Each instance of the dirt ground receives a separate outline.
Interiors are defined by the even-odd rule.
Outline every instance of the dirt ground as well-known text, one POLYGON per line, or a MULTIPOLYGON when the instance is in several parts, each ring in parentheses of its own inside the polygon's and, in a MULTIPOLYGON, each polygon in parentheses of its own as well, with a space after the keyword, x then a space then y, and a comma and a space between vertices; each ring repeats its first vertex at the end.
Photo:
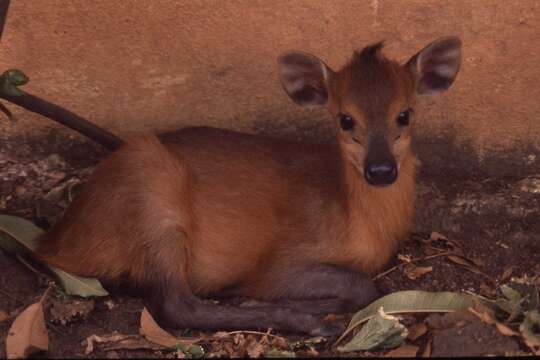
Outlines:
MULTIPOLYGON (((481 272, 469 271, 443 257, 438 257, 422 262, 421 266, 432 266, 432 271, 412 281, 400 267, 378 280, 377 285, 385 293, 408 289, 420 289, 432 291, 468 291, 488 296, 505 277, 526 275, 531 277, 540 276, 540 171, 539 160, 532 154, 519 175, 502 177, 486 176, 479 170, 460 176, 424 171, 420 173, 417 207, 417 228, 409 241, 399 253, 414 258, 422 255, 424 245, 422 241, 435 231, 458 243, 468 257, 475 260, 481 272)), ((3 139, 0 154, 0 212, 27 218, 44 227, 62 212, 65 201, 54 194, 54 189, 86 178, 94 166, 107 152, 66 132, 51 131, 47 137, 3 139)), ((138 299, 117 295, 109 297, 97 299, 90 306, 92 311, 81 311, 81 316, 65 320, 51 313, 55 304, 48 306, 46 316, 51 345, 48 356, 55 357, 174 357, 178 354, 150 350, 104 349, 99 347, 85 356, 86 340, 90 335, 137 334, 142 303, 138 299)), ((432 315, 426 320, 430 325, 428 334, 409 342, 419 347, 421 354, 429 345, 433 356, 460 356, 517 354, 529 351, 517 338, 501 336, 494 327, 469 319, 453 323, 446 317, 432 315), (439 325, 446 320, 452 325, 439 325)), ((0 253, 0 310, 13 316, 40 298, 47 286, 46 281, 13 258, 0 253)), ((350 355, 337 353, 331 345, 334 339, 329 339, 308 350, 302 348, 296 352, 297 356, 333 355, 337 356, 350 355)), ((12 318, 0 322, 0 357, 5 357, 5 340, 12 318)), ((425 321, 421 316, 405 316, 403 321, 406 326, 425 321)), ((225 346, 218 355, 247 355, 225 346)), ((202 344, 209 356, 220 345, 216 342, 202 344)), ((291 342, 302 338, 297 335, 281 334, 291 342)), ((351 316, 345 315, 335 320, 347 323, 351 316)), ((386 352, 352 354, 370 356, 381 355, 386 352)), ((397 259, 388 265, 389 269, 400 263, 397 259)), ((55 302, 65 301, 59 298, 55 302)))

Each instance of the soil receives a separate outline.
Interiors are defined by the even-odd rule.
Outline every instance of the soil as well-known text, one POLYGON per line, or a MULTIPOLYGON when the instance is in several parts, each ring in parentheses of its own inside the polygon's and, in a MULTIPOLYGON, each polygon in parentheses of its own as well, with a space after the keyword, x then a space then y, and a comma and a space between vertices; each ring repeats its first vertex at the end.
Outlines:
MULTIPOLYGON (((475 260, 480 271, 472 272, 442 257, 438 257, 422 262, 421 266, 433 266, 432 271, 414 280, 408 278, 402 268, 397 268, 377 281, 378 287, 385 293, 408 289, 421 289, 431 291, 467 291, 488 295, 508 276, 540 276, 540 168, 536 159, 531 157, 527 171, 520 171, 518 176, 486 177, 479 171, 472 171, 465 176, 455 177, 433 171, 420 173, 417 207, 417 226, 409 241, 398 253, 415 258, 423 255, 425 241, 434 231, 459 244, 468 257, 475 260)), ((106 154, 104 150, 87 141, 63 131, 51 131, 48 136, 4 139, 0 156, 0 212, 28 218, 45 228, 58 215, 67 204, 50 194, 64 184, 81 182, 90 174, 93 166, 106 154)), ((86 340, 90 335, 125 334, 138 334, 139 319, 143 304, 138 299, 120 295, 96 299, 90 310, 82 312, 80 317, 70 318, 63 322, 53 321, 51 313, 54 303, 68 301, 55 294, 46 307, 46 316, 50 342, 49 357, 147 357, 176 356, 153 350, 128 350, 124 349, 105 351, 100 347, 85 356, 86 340)), ((483 355, 502 355, 529 351, 518 339, 503 336, 490 326, 473 319, 467 319, 445 328, 430 327, 428 334, 413 342, 423 351, 429 342, 436 356, 483 355)), ((0 358, 5 356, 5 339, 13 317, 41 297, 47 287, 47 281, 13 258, 0 253, 0 310, 11 315, 11 319, 0 321, 0 358)), ((329 345, 334 341, 327 341, 314 352, 297 353, 304 356, 325 355, 344 356, 329 345)), ((405 316, 404 323, 408 325, 423 321, 421 317, 405 316)), ((216 344, 203 344, 209 355, 216 344)), ((301 336, 283 334, 289 340, 299 340, 301 336)), ((351 317, 347 315, 336 320, 346 323, 351 317)), ((381 355, 385 352, 365 353, 355 355, 381 355)), ((400 263, 397 259, 388 265, 388 269, 400 263)))

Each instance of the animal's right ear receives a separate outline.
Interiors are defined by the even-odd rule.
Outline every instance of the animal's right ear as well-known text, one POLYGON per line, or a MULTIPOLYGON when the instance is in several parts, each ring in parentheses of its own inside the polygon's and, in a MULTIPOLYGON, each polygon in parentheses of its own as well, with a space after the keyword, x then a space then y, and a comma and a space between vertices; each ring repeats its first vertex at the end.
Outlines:
POLYGON ((316 57, 310 54, 299 52, 292 52, 281 55, 278 60, 280 79, 283 87, 292 100, 298 104, 306 106, 315 105, 324 105, 328 99, 328 87, 327 89, 328 78, 332 72, 325 63, 316 57))
POLYGON ((417 88, 416 90, 418 94, 433 94, 441 92, 449 88, 455 79, 459 70, 461 62, 461 40, 455 36, 441 37, 427 46, 409 60, 406 66, 412 71, 416 78, 417 82, 417 88))

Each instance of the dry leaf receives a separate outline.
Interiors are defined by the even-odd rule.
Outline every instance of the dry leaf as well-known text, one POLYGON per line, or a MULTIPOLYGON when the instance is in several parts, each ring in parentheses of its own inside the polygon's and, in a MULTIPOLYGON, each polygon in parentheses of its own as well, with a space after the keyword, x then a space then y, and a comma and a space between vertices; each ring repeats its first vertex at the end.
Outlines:
POLYGON ((289 345, 286 339, 282 337, 273 337, 271 340, 271 345, 279 349, 289 349, 289 345))
POLYGON ((496 290, 492 288, 486 284, 482 283, 479 288, 480 288, 480 290, 479 294, 481 295, 490 297, 496 295, 496 290))
POLYGON ((429 242, 431 242, 444 241, 446 245, 449 245, 454 251, 461 252, 460 245, 460 244, 454 241, 449 239, 445 236, 439 233, 434 231, 435 232, 432 232, 428 241, 429 242))
POLYGON ((225 339, 230 337, 232 335, 228 332, 224 331, 218 331, 220 332, 216 332, 212 337, 216 339, 225 339))
POLYGON ((338 318, 339 317, 335 314, 330 314, 326 315, 323 319, 323 321, 328 321, 332 322, 337 320, 338 318))
POLYGON ((202 340, 202 338, 182 338, 176 337, 170 334, 161 328, 155 321, 150 314, 146 308, 144 308, 141 315, 139 333, 143 336, 148 340, 154 343, 167 347, 174 347, 179 344, 184 345, 189 345, 194 344, 202 340))
POLYGON ((409 332, 408 337, 409 340, 414 341, 427 333, 428 329, 427 325, 424 323, 417 323, 408 328, 409 332))
POLYGON ((89 336, 86 340, 87 346, 85 352, 85 356, 93 352, 95 343, 100 343, 117 342, 132 338, 138 335, 126 335, 114 333, 110 335, 101 336, 95 335, 89 336))
POLYGON ((24 311, 17 316, 10 328, 6 340, 6 354, 8 359, 17 358, 25 358, 34 353, 40 351, 48 351, 48 335, 45 325, 43 309, 43 303, 47 291, 43 296, 40 301, 27 307, 24 311))
POLYGON ((442 234, 435 231, 433 231, 430 235, 430 239, 431 241, 448 240, 446 236, 442 235, 442 234))
POLYGON ((265 347, 261 342, 253 341, 246 348, 247 353, 250 358, 259 358, 264 353, 265 347))
POLYGON ((52 306, 50 310, 50 320, 55 323, 65 325, 79 319, 85 319, 88 314, 94 309, 95 303, 93 299, 68 299, 63 301, 57 300, 52 300, 52 306))
POLYGON ((490 280, 491 282, 495 283, 495 280, 488 275, 483 272, 475 265, 473 261, 461 255, 460 256, 454 255, 449 255, 448 254, 447 259, 457 264, 462 266, 465 269, 472 272, 483 276, 490 280))
POLYGON ((447 258, 451 261, 459 265, 461 265, 467 267, 473 267, 475 266, 473 262, 463 257, 454 255, 448 255, 447 258))
POLYGON ((474 264, 479 267, 483 267, 485 265, 484 260, 483 260, 480 258, 468 258, 468 260, 472 262, 474 264))
POLYGON ((414 280, 415 280, 430 272, 432 272, 433 268, 432 266, 425 267, 419 266, 417 266, 411 263, 410 263, 405 266, 404 270, 405 274, 409 279, 414 280))
POLYGON ((410 263, 412 258, 410 257, 412 256, 408 255, 398 254, 397 256, 398 260, 399 260, 404 263, 410 263))
POLYGON ((425 348, 423 352, 422 353, 421 357, 431 357, 432 349, 432 340, 430 339, 427 343, 425 348))
POLYGON ((520 333, 517 332, 513 330, 507 326, 499 322, 496 322, 495 324, 499 332, 505 336, 521 336, 520 333))
POLYGON ((514 268, 511 264, 510 266, 505 267, 505 268, 501 277, 501 281, 504 281, 510 278, 513 272, 514 268))
POLYGON ((87 355, 93 352, 96 344, 104 343, 103 351, 120 350, 127 350, 146 349, 155 350, 153 351, 164 349, 164 347, 153 343, 143 338, 139 335, 126 335, 115 333, 114 334, 101 336, 93 335, 86 339, 87 347, 84 353, 87 355))
POLYGON ((492 325, 496 323, 495 316, 492 310, 487 308, 484 306, 479 304, 475 304, 475 306, 467 308, 469 309, 467 310, 476 316, 483 322, 489 325, 492 325))
POLYGON ((386 354, 385 357, 405 357, 409 358, 412 357, 416 357, 419 348, 417 346, 411 345, 402 345, 402 346, 391 351, 386 354))

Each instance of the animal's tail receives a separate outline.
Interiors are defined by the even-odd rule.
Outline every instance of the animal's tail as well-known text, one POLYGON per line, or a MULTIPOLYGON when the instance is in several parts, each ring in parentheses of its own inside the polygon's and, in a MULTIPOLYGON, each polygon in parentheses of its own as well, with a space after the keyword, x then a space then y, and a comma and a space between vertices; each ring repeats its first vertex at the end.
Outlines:
POLYGON ((30 94, 26 93, 19 95, 9 95, 0 93, 0 97, 26 109, 49 118, 82 134, 102 145, 110 150, 114 150, 124 143, 122 139, 104 129, 101 128, 78 115, 62 107, 30 94))

